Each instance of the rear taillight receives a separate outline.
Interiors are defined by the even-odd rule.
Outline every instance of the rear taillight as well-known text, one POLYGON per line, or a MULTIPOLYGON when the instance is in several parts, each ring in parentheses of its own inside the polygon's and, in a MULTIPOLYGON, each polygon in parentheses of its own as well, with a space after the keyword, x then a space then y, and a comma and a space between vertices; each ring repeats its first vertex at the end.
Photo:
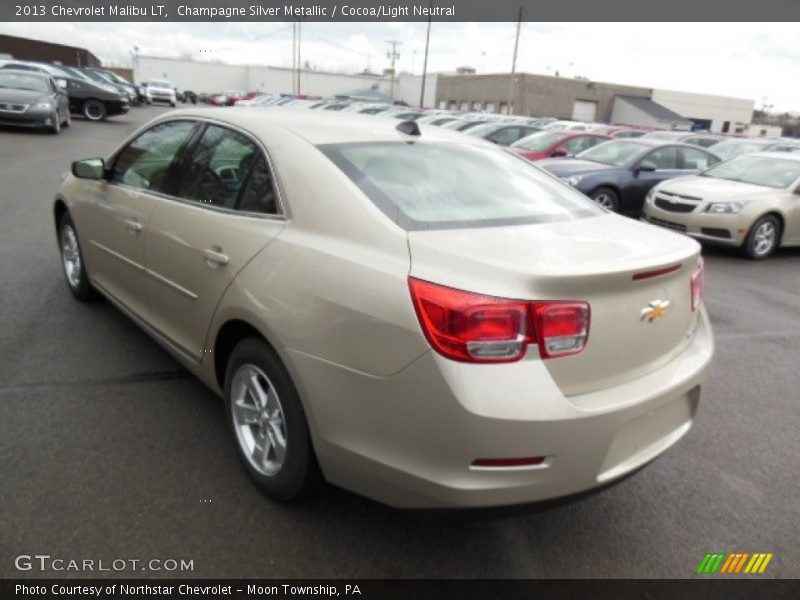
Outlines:
POLYGON ((699 307, 702 301, 704 294, 705 283, 704 264, 704 260, 701 255, 698 259, 697 266, 691 277, 691 305, 692 311, 696 311, 699 307))
POLYGON ((579 353, 584 349, 588 336, 590 316, 589 305, 584 302, 535 302, 532 306, 534 318, 534 327, 541 356, 547 358, 565 356, 579 353))
POLYGON ((538 344, 542 359, 579 353, 584 349, 588 336, 590 313, 586 302, 532 302, 499 298, 466 292, 409 277, 409 285, 412 299, 423 331, 431 346, 443 356, 463 362, 510 362, 522 359, 529 343, 538 344))

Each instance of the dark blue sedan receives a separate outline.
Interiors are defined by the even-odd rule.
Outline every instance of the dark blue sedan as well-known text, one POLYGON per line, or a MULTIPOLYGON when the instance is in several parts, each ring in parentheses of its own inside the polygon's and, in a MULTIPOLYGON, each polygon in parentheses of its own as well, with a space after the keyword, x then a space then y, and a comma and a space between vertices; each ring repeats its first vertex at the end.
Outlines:
POLYGON ((662 181, 675 177, 694 174, 721 161, 718 157, 702 148, 696 146, 659 139, 638 138, 607 141, 591 148, 570 159, 550 159, 540 161, 536 164, 562 179, 609 210, 637 217, 641 212, 645 197, 653 186, 662 181))

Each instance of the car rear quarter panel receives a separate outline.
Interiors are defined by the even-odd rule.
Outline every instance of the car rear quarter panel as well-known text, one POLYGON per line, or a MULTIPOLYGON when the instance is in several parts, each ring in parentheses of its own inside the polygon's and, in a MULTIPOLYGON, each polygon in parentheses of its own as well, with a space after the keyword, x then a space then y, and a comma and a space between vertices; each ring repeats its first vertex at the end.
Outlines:
POLYGON ((277 129, 261 135, 278 177, 288 224, 276 239, 253 259, 238 276, 221 301, 211 325, 208 343, 212 345, 220 328, 231 319, 245 320, 261 332, 289 364, 294 352, 377 377, 388 376, 400 370, 428 349, 413 309, 407 282, 410 265, 407 234, 383 215, 343 173, 320 152, 303 139, 277 129))

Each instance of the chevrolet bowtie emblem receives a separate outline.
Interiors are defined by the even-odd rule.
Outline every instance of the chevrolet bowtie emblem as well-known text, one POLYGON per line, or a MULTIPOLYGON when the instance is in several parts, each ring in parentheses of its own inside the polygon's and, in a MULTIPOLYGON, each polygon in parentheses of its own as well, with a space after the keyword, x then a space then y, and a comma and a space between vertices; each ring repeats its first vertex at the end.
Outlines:
POLYGON ((646 321, 651 322, 664 317, 670 304, 670 301, 654 300, 641 310, 641 314, 640 321, 648 320, 646 321))

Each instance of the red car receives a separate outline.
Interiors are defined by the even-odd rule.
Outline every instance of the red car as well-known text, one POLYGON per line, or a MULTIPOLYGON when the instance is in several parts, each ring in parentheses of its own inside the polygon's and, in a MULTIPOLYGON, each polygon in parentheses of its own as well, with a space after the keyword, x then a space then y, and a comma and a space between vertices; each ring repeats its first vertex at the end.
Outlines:
POLYGON ((509 149, 532 161, 540 160, 545 158, 573 156, 596 145, 612 139, 608 136, 591 132, 577 131, 570 132, 562 131, 540 131, 519 140, 511 145, 509 149))

